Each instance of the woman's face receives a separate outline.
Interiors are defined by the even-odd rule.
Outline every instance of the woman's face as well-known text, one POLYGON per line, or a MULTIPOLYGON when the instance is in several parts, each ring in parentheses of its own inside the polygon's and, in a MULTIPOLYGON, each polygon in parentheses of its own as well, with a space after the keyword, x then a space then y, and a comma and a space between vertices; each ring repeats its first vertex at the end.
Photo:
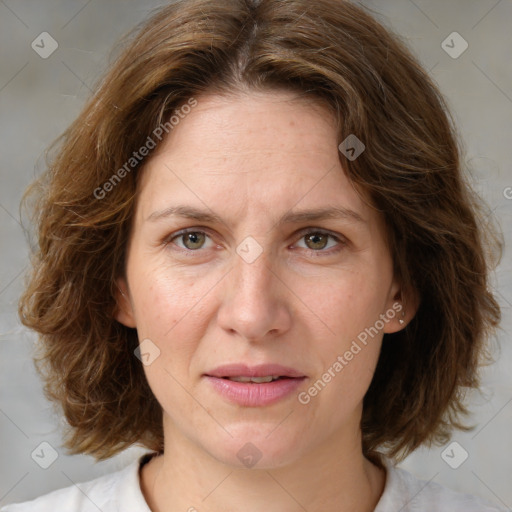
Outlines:
POLYGON ((171 435, 226 463, 239 466, 278 467, 335 444, 360 451, 359 428, 363 398, 374 373, 383 333, 400 330, 397 300, 400 290, 392 275, 392 260, 385 242, 383 220, 360 197, 342 170, 333 119, 327 111, 293 99, 290 93, 272 92, 233 97, 201 96, 196 107, 180 121, 147 164, 141 179, 127 260, 126 281, 120 279, 119 322, 137 328, 146 375, 154 395, 163 408, 166 445, 171 435), (282 376, 276 382, 234 382, 233 377, 282 376))

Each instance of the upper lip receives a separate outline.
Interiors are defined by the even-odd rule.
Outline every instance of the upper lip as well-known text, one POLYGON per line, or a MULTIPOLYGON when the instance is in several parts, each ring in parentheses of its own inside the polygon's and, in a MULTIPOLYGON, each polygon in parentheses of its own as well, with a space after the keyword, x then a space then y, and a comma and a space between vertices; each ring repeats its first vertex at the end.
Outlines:
POLYGON ((221 378, 224 377, 255 377, 276 376, 296 378, 305 377, 304 374, 295 369, 278 364, 263 364, 251 366, 241 363, 234 363, 220 366, 206 373, 205 375, 221 378))

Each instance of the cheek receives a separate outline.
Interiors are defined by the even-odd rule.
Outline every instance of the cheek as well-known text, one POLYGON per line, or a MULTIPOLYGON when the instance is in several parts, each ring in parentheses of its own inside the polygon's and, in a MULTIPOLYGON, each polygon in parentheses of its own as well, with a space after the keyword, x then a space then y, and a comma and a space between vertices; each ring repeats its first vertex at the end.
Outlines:
POLYGON ((344 414, 357 405, 362 399, 371 381, 380 352, 382 332, 374 329, 386 303, 386 282, 377 280, 376 271, 369 268, 364 271, 345 271, 328 281, 317 280, 317 285, 314 289, 304 290, 304 300, 315 314, 312 319, 320 327, 312 331, 313 338, 308 349, 310 353, 314 353, 320 364, 308 392, 312 399, 322 403, 329 402, 337 405, 332 414, 344 414))
POLYGON ((311 281, 298 292, 304 305, 314 314, 315 321, 319 327, 318 334, 322 333, 322 337, 330 344, 336 345, 337 350, 341 348, 366 328, 373 326, 381 313, 383 313, 387 298, 387 284, 384 280, 384 276, 379 279, 375 270, 369 266, 360 270, 344 269, 336 273, 331 272, 324 278, 320 275, 315 281, 315 285, 311 287, 311 281))
POLYGON ((188 411, 192 411, 194 406, 187 391, 191 377, 191 365, 205 331, 210 314, 206 292, 211 288, 210 279, 188 279, 178 270, 170 270, 162 265, 150 265, 146 262, 143 272, 131 274, 134 285, 132 292, 135 302, 137 329, 140 343, 147 343, 150 351, 155 354, 150 364, 144 366, 146 377, 154 395, 166 412, 170 404, 186 416, 188 411))
POLYGON ((300 399, 301 404, 308 404, 323 418, 328 417, 328 421, 333 425, 339 425, 353 417, 354 411, 358 410, 371 382, 380 353, 383 332, 371 330, 381 314, 383 301, 381 291, 367 285, 366 275, 352 274, 349 279, 340 280, 328 287, 329 293, 316 297, 316 310, 324 323, 329 327, 315 334, 307 349, 311 357, 320 362, 316 374, 300 399))
POLYGON ((147 263, 136 268, 134 260, 131 292, 133 298, 139 343, 145 343, 156 356, 151 364, 144 367, 149 383, 157 397, 162 386, 172 392, 177 382, 186 382, 189 378, 191 363, 206 329, 211 315, 207 292, 213 285, 210 278, 202 279, 192 279, 185 276, 179 270, 167 268, 163 265, 147 263), (145 269, 138 273, 137 269, 145 269))
POLYGON ((365 395, 371 383, 378 358, 380 342, 376 337, 371 345, 365 346, 359 345, 357 349, 353 348, 346 351, 339 351, 325 368, 323 373, 314 380, 301 397, 302 403, 309 400, 308 404, 323 418, 331 424, 333 428, 353 419, 354 415, 358 415, 365 395))
POLYGON ((136 319, 139 332, 139 336, 152 334, 162 343, 172 336, 173 331, 180 328, 180 324, 186 325, 193 321, 196 326, 207 303, 206 293, 213 284, 213 278, 206 278, 196 275, 190 276, 181 268, 171 268, 160 260, 165 258, 153 258, 154 262, 148 259, 137 267, 134 260, 131 278, 133 285, 131 290, 134 301, 136 319))

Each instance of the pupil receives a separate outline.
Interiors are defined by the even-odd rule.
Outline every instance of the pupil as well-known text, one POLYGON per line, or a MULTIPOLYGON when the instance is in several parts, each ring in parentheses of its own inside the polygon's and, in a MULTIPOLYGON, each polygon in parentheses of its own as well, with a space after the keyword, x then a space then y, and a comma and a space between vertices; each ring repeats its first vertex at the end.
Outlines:
POLYGON ((193 233, 187 233, 185 236, 185 246, 190 248, 197 248, 201 246, 203 241, 202 236, 202 234, 195 232, 191 232, 193 233), (193 247, 189 247, 190 243, 193 247))
POLYGON ((314 247, 309 247, 312 248, 317 249, 321 249, 325 247, 327 243, 327 235, 325 235, 321 233, 316 233, 312 234, 307 237, 308 242, 312 242, 312 243, 314 247))

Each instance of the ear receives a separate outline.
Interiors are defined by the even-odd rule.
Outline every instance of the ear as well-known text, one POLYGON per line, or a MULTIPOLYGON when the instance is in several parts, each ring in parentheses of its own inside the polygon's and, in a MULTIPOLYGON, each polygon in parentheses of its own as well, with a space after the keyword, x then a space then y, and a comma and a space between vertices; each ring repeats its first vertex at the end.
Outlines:
POLYGON ((117 321, 126 326, 132 328, 136 328, 136 322, 129 291, 126 280, 123 278, 118 278, 116 281, 117 292, 116 293, 116 301, 117 307, 114 315, 117 321))
POLYGON ((418 309, 420 302, 419 293, 414 289, 406 289, 397 282, 394 282, 390 290, 389 299, 386 306, 386 316, 389 320, 385 324, 383 331, 385 333, 392 333, 397 332, 405 328, 415 315, 418 309))

